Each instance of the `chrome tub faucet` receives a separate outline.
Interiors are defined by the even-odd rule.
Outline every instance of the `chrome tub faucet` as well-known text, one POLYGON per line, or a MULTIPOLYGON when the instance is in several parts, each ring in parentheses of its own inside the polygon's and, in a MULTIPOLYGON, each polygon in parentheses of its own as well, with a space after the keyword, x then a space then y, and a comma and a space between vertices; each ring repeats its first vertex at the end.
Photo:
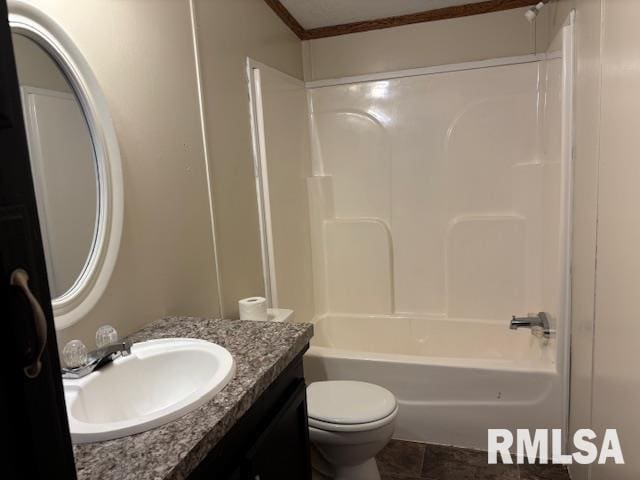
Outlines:
POLYGON ((519 317, 513 316, 510 323, 510 329, 515 330, 522 328, 530 328, 534 335, 543 337, 547 339, 552 337, 555 332, 551 327, 551 322, 549 314, 545 312, 540 312, 534 316, 519 317))

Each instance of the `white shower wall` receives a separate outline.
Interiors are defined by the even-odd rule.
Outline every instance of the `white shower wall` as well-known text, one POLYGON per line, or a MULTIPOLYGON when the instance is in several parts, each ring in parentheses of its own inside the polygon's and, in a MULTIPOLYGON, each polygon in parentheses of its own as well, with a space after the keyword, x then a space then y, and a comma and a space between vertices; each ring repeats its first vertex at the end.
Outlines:
POLYGON ((298 320, 315 322, 316 336, 304 361, 307 381, 356 379, 380 385, 395 393, 400 406, 395 432, 396 438, 485 449, 487 428, 565 428, 567 416, 568 285, 571 143, 572 26, 567 24, 546 55, 515 58, 306 83, 307 116, 300 112, 301 85, 272 74, 257 83, 264 96, 262 117, 266 124, 255 129, 265 148, 257 149, 262 171, 262 202, 271 212, 272 237, 265 249, 273 263, 265 262, 265 278, 275 279, 279 299, 296 302, 314 317, 295 315, 298 320), (525 330, 509 331, 510 316, 547 311, 556 322, 557 336, 549 340, 537 338, 525 330), (313 292, 313 307, 295 292, 301 287, 313 292), (292 269, 311 263, 313 268, 304 275, 292 269))
POLYGON ((309 117, 305 87, 303 82, 253 60, 248 60, 248 70, 252 99, 252 115, 257 182, 261 221, 263 265, 266 293, 271 307, 293 309, 298 321, 311 321, 315 315, 308 198, 306 180, 311 174, 311 166, 309 140, 309 117))
POLYGON ((562 221, 561 117, 562 95, 562 60, 558 59, 316 88, 308 90, 311 114, 313 176, 308 179, 313 254, 316 313, 403 314, 505 320, 512 315, 551 309, 554 316, 560 316, 562 221))

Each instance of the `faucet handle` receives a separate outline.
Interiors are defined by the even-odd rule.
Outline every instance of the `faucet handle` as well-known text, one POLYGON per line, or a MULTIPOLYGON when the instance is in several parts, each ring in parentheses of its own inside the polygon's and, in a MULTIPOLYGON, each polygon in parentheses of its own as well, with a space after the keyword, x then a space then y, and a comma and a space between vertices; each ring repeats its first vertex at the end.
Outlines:
POLYGON ((76 339, 67 343, 63 349, 62 354, 64 362, 69 369, 73 369, 85 366, 88 362, 88 352, 86 347, 82 341, 76 339))
POLYGON ((113 326, 109 325, 103 325, 97 329, 95 337, 97 349, 101 349, 118 341, 118 332, 113 326))

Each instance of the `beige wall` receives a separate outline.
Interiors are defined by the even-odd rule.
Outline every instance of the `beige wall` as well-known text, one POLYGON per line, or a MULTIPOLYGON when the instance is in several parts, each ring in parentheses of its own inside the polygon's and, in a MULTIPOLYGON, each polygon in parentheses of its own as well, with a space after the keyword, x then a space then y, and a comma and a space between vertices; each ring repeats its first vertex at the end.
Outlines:
POLYGON ((82 338, 91 348, 96 327, 105 323, 113 324, 122 334, 128 334, 160 316, 175 313, 214 315, 218 313, 211 229, 208 223, 208 197, 198 110, 196 80, 187 1, 124 0, 116 2, 88 0, 79 3, 68 0, 32 0, 59 23, 74 40, 87 59, 104 91, 113 118, 121 149, 124 181, 125 215, 121 247, 115 270, 103 297, 87 317, 76 325, 59 333, 60 345, 73 338, 82 338))
POLYGON ((525 8, 442 21, 431 22, 315 40, 304 42, 305 66, 305 80, 314 80, 462 62, 535 53, 535 29, 524 17, 525 8))
POLYGON ((640 15, 640 2, 614 0, 561 0, 547 11, 543 26, 551 36, 561 16, 572 8, 576 8, 576 59, 577 77, 575 107, 576 119, 575 132, 572 314, 572 369, 570 429, 593 427, 601 436, 605 428, 618 428, 627 465, 571 466, 574 480, 624 480, 637 478, 640 474, 640 429, 635 408, 640 402, 640 376, 634 366, 637 362, 640 307, 637 301, 637 286, 640 282, 640 256, 637 249, 640 238, 640 222, 636 206, 640 201, 638 186, 640 175, 636 160, 640 142, 637 135, 640 106, 638 65, 640 56, 637 46, 640 37, 634 20, 640 15))
POLYGON ((263 293, 260 263, 256 197, 252 163, 245 65, 247 55, 302 79, 301 43, 261 0, 235 0, 231 2, 194 1, 200 47, 209 153, 218 231, 225 310, 220 312, 208 194, 208 181, 201 130, 196 65, 188 0, 124 0, 117 2, 89 0, 77 4, 68 0, 30 0, 64 28, 84 54, 102 86, 112 114, 121 149, 125 187, 125 218, 120 255, 110 283, 100 302, 84 320, 58 334, 60 345, 73 338, 82 338, 91 348, 96 327, 109 322, 125 335, 166 314, 221 315, 234 316, 238 297, 263 293))
POLYGON ((244 0, 222 1, 196 0, 199 45, 201 56, 209 153, 212 167, 214 201, 224 315, 230 317, 237 316, 237 299, 264 293, 261 262, 256 190, 252 154, 249 109, 245 63, 248 56, 297 78, 302 78, 301 43, 262 0, 244 0))
POLYGON ((640 1, 604 0, 602 43, 602 74, 598 217, 596 305, 593 387, 593 424, 600 433, 605 428, 618 428, 627 464, 623 466, 607 465, 593 467, 592 479, 597 480, 623 480, 640 478, 640 425, 637 408, 640 403, 640 373, 637 367, 640 356, 637 340, 640 334, 640 303, 637 298, 640 285, 640 217, 637 212, 640 201, 640 170, 638 166, 638 153, 640 149, 640 69, 640 32, 636 23, 640 15, 640 1))
MULTIPOLYGON (((85 320, 59 333, 59 344, 78 337, 91 346, 97 326, 109 322, 125 335, 166 314, 219 315, 219 301, 209 209, 208 188, 199 115, 197 81, 188 0, 123 0, 116 2, 88 0, 79 3, 68 0, 31 0, 67 30, 87 59, 102 87, 110 107, 121 148, 125 189, 125 218, 120 255, 106 293, 85 320)), ((260 293, 261 285, 254 185, 251 166, 250 132, 244 73, 245 56, 249 54, 301 78, 302 74, 300 43, 260 0, 235 0, 231 2, 201 2, 196 5, 202 52, 211 158, 215 179, 213 188, 218 206, 223 276, 229 276, 227 306, 243 293, 260 293)))

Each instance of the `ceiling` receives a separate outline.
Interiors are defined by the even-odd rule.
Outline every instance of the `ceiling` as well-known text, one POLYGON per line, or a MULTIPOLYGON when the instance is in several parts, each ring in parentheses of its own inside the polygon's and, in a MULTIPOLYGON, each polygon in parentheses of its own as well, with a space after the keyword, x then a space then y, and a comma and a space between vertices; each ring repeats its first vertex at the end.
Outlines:
MULTIPOLYGON (((306 40, 334 36, 417 23, 455 18, 472 15, 494 12, 534 5, 538 0, 264 0, 301 40, 306 40)), ((546 3, 553 0, 541 0, 546 3)))
POLYGON ((283 5, 305 30, 357 22, 366 21, 411 14, 449 7, 483 2, 484 0, 280 0, 283 5))

